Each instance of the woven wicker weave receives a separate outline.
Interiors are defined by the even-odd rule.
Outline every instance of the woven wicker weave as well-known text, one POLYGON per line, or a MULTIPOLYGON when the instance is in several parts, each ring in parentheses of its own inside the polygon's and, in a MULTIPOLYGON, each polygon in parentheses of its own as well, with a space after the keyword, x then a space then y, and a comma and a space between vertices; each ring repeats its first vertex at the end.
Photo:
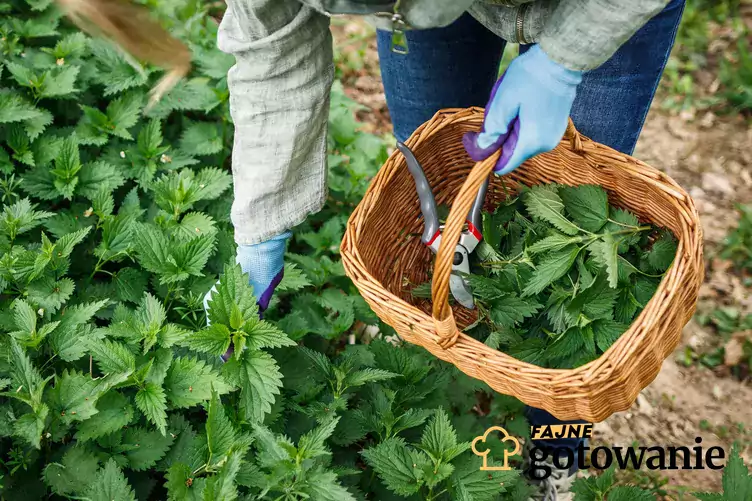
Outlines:
MULTIPOLYGON (((552 152, 535 157, 504 179, 507 188, 513 192, 519 184, 531 185, 548 181, 571 185, 596 184, 608 190, 610 203, 631 210, 640 220, 668 228, 678 237, 677 256, 648 305, 630 327, 605 354, 593 362, 573 370, 544 369, 515 359, 460 332, 475 319, 476 312, 448 304, 449 281, 454 247, 481 182, 488 177, 499 154, 475 165, 467 155, 461 143, 463 133, 481 128, 483 109, 444 109, 419 128, 406 143, 421 162, 439 204, 453 203, 436 257, 420 240, 423 224, 414 182, 399 151, 392 154, 374 179, 362 201, 350 217, 341 247, 344 268, 372 309, 406 341, 422 346, 439 358, 453 364, 468 375, 486 382, 496 391, 514 396, 529 405, 546 410, 562 420, 581 419, 597 422, 630 407, 641 390, 656 378, 662 363, 680 341, 682 328, 693 314, 703 273, 702 236, 698 215, 690 197, 668 176, 637 160, 580 135, 571 123, 560 145, 552 152), (408 285, 426 282, 433 276, 432 301, 412 299, 408 285)), ((485 207, 491 211, 505 197, 499 177, 492 176, 485 207)))

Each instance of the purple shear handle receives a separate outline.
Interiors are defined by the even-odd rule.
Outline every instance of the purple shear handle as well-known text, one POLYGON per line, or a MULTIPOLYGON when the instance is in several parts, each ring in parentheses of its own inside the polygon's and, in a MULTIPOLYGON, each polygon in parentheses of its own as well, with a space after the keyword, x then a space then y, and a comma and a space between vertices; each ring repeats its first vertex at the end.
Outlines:
MULTIPOLYGON (((263 313, 268 307, 276 287, 281 283, 284 273, 284 269, 282 269, 272 280, 270 284, 257 300, 257 302, 259 309, 259 317, 263 318, 263 313)), ((223 362, 227 362, 231 358, 234 353, 234 347, 231 343, 227 351, 220 357, 223 362)))
POLYGON ((479 135, 486 132, 485 125, 485 121, 488 115, 491 105, 507 72, 499 79, 494 86, 484 112, 484 123, 480 132, 468 132, 463 137, 463 144, 467 152, 471 159, 477 162, 484 160, 503 147, 502 154, 493 170, 495 172, 500 172, 506 167, 516 147, 519 138, 520 130, 519 118, 516 118, 510 123, 506 133, 499 136, 497 140, 489 146, 485 148, 480 147, 477 140, 479 135))

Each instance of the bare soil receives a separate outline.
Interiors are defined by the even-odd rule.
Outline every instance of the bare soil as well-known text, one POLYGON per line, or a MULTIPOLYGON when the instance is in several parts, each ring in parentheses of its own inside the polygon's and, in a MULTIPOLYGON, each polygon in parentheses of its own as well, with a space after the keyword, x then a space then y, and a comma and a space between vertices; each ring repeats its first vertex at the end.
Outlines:
MULTIPOLYGON (((707 311, 717 305, 731 305, 752 313, 752 292, 721 262, 715 260, 716 250, 738 218, 733 206, 752 203, 752 128, 742 117, 718 116, 710 112, 690 117, 667 114, 655 105, 649 115, 635 153, 636 157, 670 175, 693 197, 702 219, 708 264, 708 276, 702 288, 699 309, 707 311)), ((718 445, 729 451, 733 441, 742 443, 742 454, 748 464, 752 463, 752 383, 724 376, 722 372, 696 366, 686 367, 676 361, 687 345, 697 349, 712 343, 715 334, 692 321, 685 328, 682 342, 673 356, 665 361, 661 372, 652 384, 644 390, 632 408, 596 425, 594 431, 594 443, 626 446, 633 445, 695 446, 695 437, 702 437, 704 449, 718 445)), ((366 108, 358 114, 366 130, 379 134, 392 132, 383 89, 379 76, 375 41, 363 24, 357 21, 337 22, 333 28, 338 46, 340 64, 346 93, 366 108), (362 42, 341 44, 354 35, 361 37, 362 42)), ((672 497, 683 492, 720 490, 722 472, 706 469, 697 471, 664 471, 672 497)))

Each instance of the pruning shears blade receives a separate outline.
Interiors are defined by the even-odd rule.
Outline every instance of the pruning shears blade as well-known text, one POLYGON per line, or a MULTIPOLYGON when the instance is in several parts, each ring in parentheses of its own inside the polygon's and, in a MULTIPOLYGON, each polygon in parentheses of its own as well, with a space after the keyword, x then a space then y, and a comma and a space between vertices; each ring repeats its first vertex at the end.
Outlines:
POLYGON ((459 275, 454 273, 450 275, 449 285, 452 295, 459 304, 469 309, 474 309, 474 300, 467 283, 466 279, 459 275))

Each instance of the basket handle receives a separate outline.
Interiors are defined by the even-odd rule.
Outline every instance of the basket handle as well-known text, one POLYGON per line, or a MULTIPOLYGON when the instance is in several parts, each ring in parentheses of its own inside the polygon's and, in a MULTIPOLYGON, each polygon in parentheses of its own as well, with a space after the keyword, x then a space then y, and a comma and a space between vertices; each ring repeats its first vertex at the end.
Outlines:
MULTIPOLYGON (((443 231, 439 249, 436 255, 432 285, 432 315, 439 338, 438 344, 444 349, 448 349, 456 343, 460 333, 455 321, 448 299, 449 295, 449 281, 452 269, 455 249, 468 214, 482 184, 489 177, 501 154, 501 149, 486 159, 475 164, 454 200, 443 231)), ((571 150, 580 153, 583 149, 583 139, 570 118, 563 138, 568 141, 571 150)))

